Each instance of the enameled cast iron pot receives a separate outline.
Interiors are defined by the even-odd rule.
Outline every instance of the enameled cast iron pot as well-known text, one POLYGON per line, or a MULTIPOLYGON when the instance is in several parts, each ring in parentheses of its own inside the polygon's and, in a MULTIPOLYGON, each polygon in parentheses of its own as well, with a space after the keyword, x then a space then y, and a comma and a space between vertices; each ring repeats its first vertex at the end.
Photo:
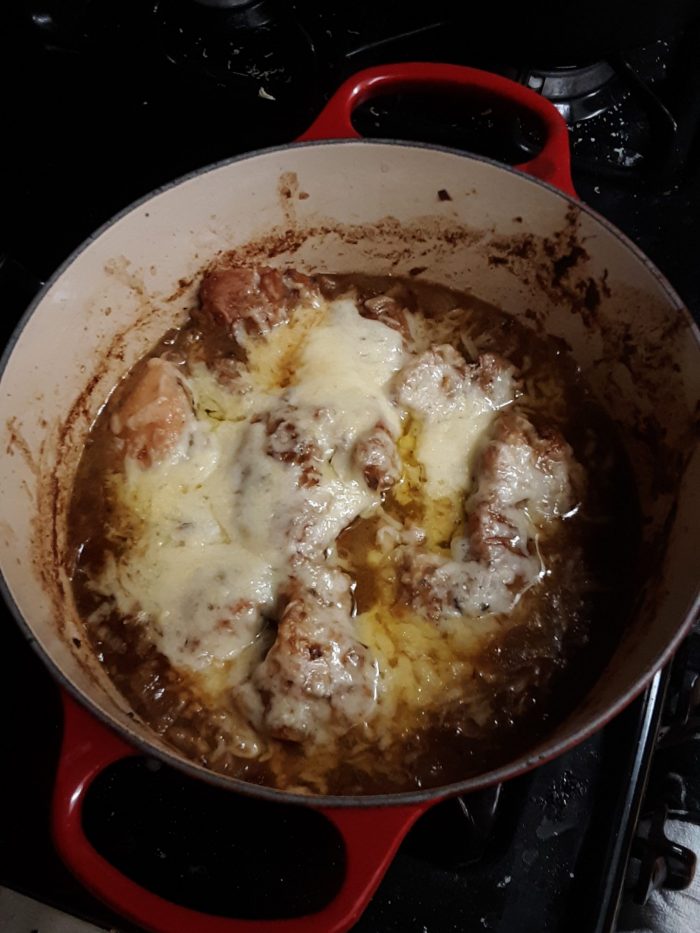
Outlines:
POLYGON ((700 461, 694 439, 700 389, 700 338, 678 296, 644 255, 615 228, 577 200, 570 180, 567 129, 555 109, 537 95, 505 79, 456 66, 404 64, 369 70, 347 80, 298 144, 250 154, 195 173, 127 209, 79 248, 50 281, 25 314, 3 358, 0 383, 0 424, 2 428, 0 554, 5 596, 19 622, 65 691, 65 731, 53 806, 54 839, 63 858, 84 884, 118 911, 152 931, 225 933, 270 929, 344 931, 358 918, 412 822, 437 800, 513 777, 564 751, 594 732, 630 702, 668 659, 691 623, 697 606, 700 541, 700 461), (565 340, 598 396, 618 422, 634 468, 642 502, 649 569, 633 618, 605 672, 575 711, 533 749, 496 770, 447 787, 379 797, 302 797, 251 785, 206 771, 171 749, 134 716, 91 653, 76 616, 66 569, 65 517, 72 479, 88 429, 117 379, 193 304, 199 271, 220 251, 232 249, 245 258, 312 271, 387 273, 419 276, 470 292, 565 340), (329 906, 311 917, 261 923, 206 916, 162 900, 119 873, 90 846, 81 829, 81 805, 89 783, 109 762, 141 752, 155 756, 197 778, 270 801, 295 802, 322 809, 342 833, 346 846, 345 886, 329 906), (520 109, 543 126, 545 147, 533 161, 514 169, 440 147, 358 139, 350 119, 354 105, 379 92, 429 87, 485 95, 520 109))

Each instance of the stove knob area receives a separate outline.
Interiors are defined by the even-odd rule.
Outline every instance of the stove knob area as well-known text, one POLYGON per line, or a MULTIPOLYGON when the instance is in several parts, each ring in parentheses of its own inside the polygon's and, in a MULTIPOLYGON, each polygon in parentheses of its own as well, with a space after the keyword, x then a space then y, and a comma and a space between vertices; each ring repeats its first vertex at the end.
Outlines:
POLYGON ((671 840, 666 835, 664 829, 669 809, 664 805, 659 805, 653 812, 642 817, 639 822, 636 836, 633 842, 626 882, 626 887, 635 903, 641 905, 646 903, 653 891, 663 888, 674 890, 684 890, 690 886, 695 875, 697 856, 687 848, 671 840))
POLYGON ((661 889, 682 891, 691 886, 695 874, 697 858, 695 852, 700 854, 700 625, 681 646, 672 665, 663 718, 659 732, 648 778, 642 812, 632 844, 625 887, 633 902, 639 905, 645 904, 654 890, 661 889), (685 846, 667 837, 666 821, 675 821, 675 827, 685 826, 686 831, 682 836, 685 846))

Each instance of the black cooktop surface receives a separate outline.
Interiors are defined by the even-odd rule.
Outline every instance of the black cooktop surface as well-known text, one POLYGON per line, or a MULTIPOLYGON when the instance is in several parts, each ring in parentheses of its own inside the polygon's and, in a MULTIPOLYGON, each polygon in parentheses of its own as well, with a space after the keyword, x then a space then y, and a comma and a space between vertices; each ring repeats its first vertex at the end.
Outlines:
MULTIPOLYGON (((489 68, 537 87, 554 87, 560 109, 580 118, 571 127, 575 185, 582 199, 622 229, 654 260, 696 316, 700 315, 700 267, 696 256, 700 194, 695 101, 700 95, 696 29, 627 51, 605 63, 546 63, 500 59, 486 43, 458 41, 448 12, 367 17, 368 4, 345 5, 250 3, 228 13, 187 0, 113 5, 77 0, 72 3, 25 3, 1 38, 5 102, 0 328, 7 339, 34 291, 88 234, 131 201, 195 168, 253 149, 287 143, 303 131, 339 82, 358 68, 390 60, 438 60, 489 68)), ((507 933, 610 930, 622 890, 626 857, 666 683, 658 677, 650 690, 603 731, 565 756, 499 789, 438 805, 413 828, 356 930, 436 932, 487 929, 507 933)), ((243 916, 296 916, 320 906, 336 890, 343 866, 342 846, 320 817, 300 811, 253 803, 198 785, 156 763, 137 758, 112 767, 95 783, 86 805, 86 830, 97 847, 139 881, 192 907, 243 916)), ((135 929, 92 899, 62 866, 52 849, 48 829, 49 798, 62 725, 57 688, 3 607, 0 636, 8 673, 0 682, 6 715, 6 815, 0 823, 0 881, 110 929, 135 929)), ((516 163, 537 144, 522 128, 484 114, 463 98, 397 95, 368 103, 355 116, 363 135, 432 141, 516 163)))

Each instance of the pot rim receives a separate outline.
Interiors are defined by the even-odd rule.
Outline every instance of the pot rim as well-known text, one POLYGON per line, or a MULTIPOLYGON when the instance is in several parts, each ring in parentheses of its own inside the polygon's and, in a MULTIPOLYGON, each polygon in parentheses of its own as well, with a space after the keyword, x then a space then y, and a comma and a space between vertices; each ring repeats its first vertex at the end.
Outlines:
MULTIPOLYGON (((683 621, 656 662, 648 666, 633 686, 606 709, 566 738, 555 742, 544 740, 539 754, 522 755, 508 764, 461 781, 430 788, 385 794, 355 795, 298 794, 248 782, 221 774, 194 763, 167 749, 161 749, 112 718, 89 695, 78 688, 60 668, 49 652, 38 641, 12 596, 0 566, 0 592, 28 642, 60 686, 102 723, 147 756, 154 757, 192 777, 224 789, 271 802, 319 807, 376 807, 418 804, 480 790, 520 775, 555 758, 590 737, 624 709, 648 686, 657 671, 666 665, 700 613, 700 585, 683 621)), ((678 294, 658 268, 640 248, 611 222, 588 205, 549 183, 496 160, 450 147, 407 140, 375 138, 355 138, 296 142, 253 150, 197 168, 150 191, 113 215, 77 246, 57 268, 34 297, 17 323, 0 358, 0 382, 24 328, 48 292, 78 257, 116 223, 157 196, 188 181, 233 164, 276 152, 324 146, 380 145, 442 152, 468 160, 484 163, 517 176, 522 181, 545 189, 590 216, 643 263, 666 295, 673 309, 684 316, 700 352, 700 329, 678 294)))

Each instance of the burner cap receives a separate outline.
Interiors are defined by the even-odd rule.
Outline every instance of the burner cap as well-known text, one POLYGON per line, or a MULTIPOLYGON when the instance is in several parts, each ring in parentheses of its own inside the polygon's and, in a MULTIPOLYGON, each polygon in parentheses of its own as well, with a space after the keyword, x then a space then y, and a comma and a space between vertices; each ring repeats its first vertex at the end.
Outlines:
POLYGON ((622 83, 613 68, 604 60, 581 66, 560 66, 548 68, 527 67, 521 70, 517 77, 520 82, 550 100, 570 125, 591 118, 607 110, 620 100, 623 94, 622 83))

